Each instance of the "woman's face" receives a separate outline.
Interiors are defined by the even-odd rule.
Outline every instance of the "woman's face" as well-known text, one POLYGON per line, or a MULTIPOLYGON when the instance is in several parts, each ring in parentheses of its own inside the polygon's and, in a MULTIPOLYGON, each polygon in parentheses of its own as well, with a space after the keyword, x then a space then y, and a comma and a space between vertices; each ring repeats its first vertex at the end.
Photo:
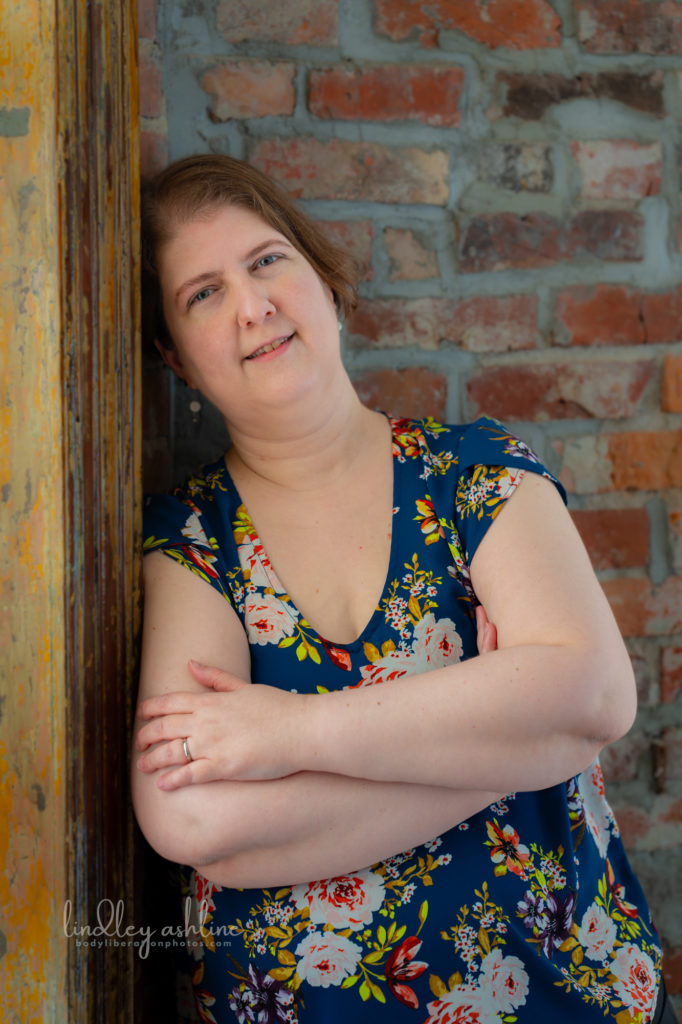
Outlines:
POLYGON ((175 348, 160 349, 167 363, 193 387, 200 389, 223 413, 228 423, 304 397, 312 386, 326 387, 341 367, 337 315, 331 291, 296 247, 252 211, 236 206, 222 206, 177 227, 171 239, 159 251, 158 262, 165 319, 175 348))

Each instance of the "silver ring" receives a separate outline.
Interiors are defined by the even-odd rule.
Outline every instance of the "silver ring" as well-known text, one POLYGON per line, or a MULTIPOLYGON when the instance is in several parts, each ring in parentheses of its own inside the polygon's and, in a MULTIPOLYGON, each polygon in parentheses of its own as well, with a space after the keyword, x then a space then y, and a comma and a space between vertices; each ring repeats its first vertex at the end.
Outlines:
POLYGON ((184 753, 188 763, 193 760, 188 744, 188 738, 183 738, 183 745, 184 753))

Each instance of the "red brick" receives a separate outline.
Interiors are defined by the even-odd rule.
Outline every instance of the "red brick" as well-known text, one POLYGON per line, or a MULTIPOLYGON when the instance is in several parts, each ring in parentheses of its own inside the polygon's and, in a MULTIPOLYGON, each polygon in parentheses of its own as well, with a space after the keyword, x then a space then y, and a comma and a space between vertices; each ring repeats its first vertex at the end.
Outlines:
POLYGON ((396 299, 360 300, 358 307, 348 324, 348 328, 352 343, 359 347, 389 348, 415 346, 436 350, 443 341, 455 341, 457 324, 455 316, 456 302, 440 298, 421 298, 412 300, 396 299))
POLYGON ((535 347, 539 340, 537 325, 537 300, 534 295, 495 297, 477 297, 460 302, 441 298, 361 300, 357 310, 350 322, 349 329, 355 344, 386 348, 413 346, 435 350, 443 342, 450 342, 466 350, 479 352, 490 351, 497 352, 535 347))
POLYGON ((682 799, 676 799, 672 798, 669 802, 667 807, 661 810, 658 816, 659 820, 676 824, 682 823, 682 799))
POLYGON ((452 127, 459 124, 461 117, 459 108, 464 86, 464 70, 456 67, 393 65, 375 65, 351 68, 330 68, 310 72, 308 105, 311 112, 317 117, 347 120, 374 120, 384 122, 400 120, 419 121, 435 127, 452 127))
POLYGON ((557 322, 556 341, 562 344, 581 345, 631 345, 645 343, 671 343, 682 337, 682 288, 663 293, 646 293, 626 286, 601 284, 594 287, 580 286, 564 290, 558 297, 555 315, 557 322))
POLYGON ((617 490, 656 491, 682 487, 682 431, 649 431, 645 432, 606 433, 590 435, 553 442, 553 447, 562 460, 560 477, 568 492, 586 494, 617 490))
POLYGON ((633 804, 624 805, 613 799, 611 803, 627 849, 634 850, 667 850, 676 851, 679 847, 682 830, 682 799, 668 794, 662 794, 649 801, 646 807, 637 806, 633 804))
POLYGON ((655 796, 646 808, 632 804, 622 805, 616 800, 611 801, 627 849, 658 850, 676 850, 680 845, 682 817, 682 799, 673 795, 663 794, 655 796))
POLYGON ((353 383, 362 402, 371 408, 381 410, 397 416, 420 418, 431 414, 437 419, 446 417, 447 382, 444 376, 421 367, 412 367, 400 370, 385 369, 367 372, 354 379, 353 383))
POLYGON ((628 577, 602 581, 602 585, 623 635, 628 637, 643 636, 664 636, 682 631, 682 579, 678 577, 668 577, 660 586, 653 586, 647 579, 628 577))
POLYGON ((371 280, 373 276, 372 258, 373 238, 373 224, 369 221, 317 221, 324 230, 330 242, 348 251, 354 258, 358 266, 361 280, 371 280))
POLYGON ((590 434, 581 436, 552 441, 551 445, 561 461, 561 467, 558 476, 568 493, 592 494, 610 490, 612 465, 608 457, 608 445, 607 434, 590 434))
POLYGON ((646 331, 642 316, 641 292, 624 286, 602 284, 595 287, 581 286, 565 290, 558 295, 555 317, 558 326, 556 339, 561 343, 584 346, 603 345, 632 345, 646 342, 646 331))
POLYGON ((579 418, 625 418, 633 414, 644 390, 653 374, 655 364, 653 360, 636 363, 584 363, 487 366, 474 374, 467 383, 470 415, 475 416, 486 413, 503 420, 555 420, 579 418))
POLYGON ((639 111, 661 117, 666 113, 663 95, 663 74, 659 71, 648 74, 639 74, 624 71, 595 74, 579 74, 572 78, 555 73, 543 73, 499 72, 496 81, 503 94, 502 107, 492 106, 489 117, 517 117, 527 120, 540 120, 551 106, 581 98, 613 100, 639 111))
POLYGON ((138 0, 138 34, 141 39, 148 39, 152 40, 156 38, 156 0, 138 0))
POLYGON ((668 343, 682 340, 682 285, 671 292, 657 293, 643 293, 642 300, 642 316, 646 327, 647 339, 648 343, 668 343))
POLYGON ((209 115, 214 122, 223 122, 229 120, 281 115, 288 116, 293 114, 296 98, 294 83, 295 67, 294 63, 278 63, 254 60, 227 60, 213 65, 204 72, 201 78, 201 86, 210 96, 209 115))
POLYGON ((514 193, 525 192, 543 194, 550 193, 554 179, 554 173, 551 148, 542 143, 527 143, 505 142, 481 147, 478 169, 478 180, 491 184, 500 189, 514 193))
POLYGON ((375 0, 376 22, 377 30, 393 39, 401 40, 417 36, 428 44, 440 30, 456 30, 490 48, 505 47, 518 50, 557 47, 561 44, 559 17, 546 0, 475 0, 465 3, 454 0, 433 0, 418 2, 414 0, 375 0))
POLYGON ((581 199, 637 200, 647 196, 659 193, 662 173, 662 152, 660 143, 645 145, 625 140, 601 140, 592 142, 574 141, 571 145, 571 152, 582 174, 581 199))
POLYGON ((528 269, 554 265, 559 262, 589 256, 604 260, 634 261, 642 259, 643 218, 637 213, 621 210, 602 210, 579 213, 569 222, 559 221, 545 214, 536 213, 520 216, 510 213, 486 214, 475 217, 469 222, 461 244, 461 272, 466 273, 508 269, 528 269))
POLYGON ((140 116, 155 118, 162 116, 164 106, 160 71, 154 60, 148 55, 140 54, 139 61, 139 69, 140 83, 139 88, 140 116))
POLYGON ((295 198, 363 200, 386 203, 422 203, 443 205, 447 202, 449 189, 448 154, 438 149, 429 152, 415 147, 390 147, 373 143, 351 142, 335 139, 325 142, 310 138, 277 139, 269 138, 255 143, 249 155, 251 162, 280 182, 295 198))
POLYGON ((634 432, 609 435, 607 440, 608 448, 608 457, 611 463, 611 484, 614 490, 659 490, 669 488, 682 487, 682 431, 634 432))
POLYGON ((642 241, 644 221, 640 214, 623 210, 589 210, 577 214, 569 224, 566 245, 568 251, 573 258, 589 255, 601 260, 635 261, 643 258, 642 241))
POLYGON ((419 239, 413 230, 405 229, 385 228, 384 233, 384 239, 390 263, 390 280, 421 280, 437 277, 439 273, 438 259, 436 253, 419 239))
POLYGON ((648 635, 645 604, 651 593, 651 586, 648 580, 627 578, 619 580, 604 580, 601 585, 610 605, 619 628, 625 637, 640 637, 648 635))
POLYGON ((662 387, 661 406, 664 411, 676 413, 682 412, 682 355, 670 355, 665 356, 662 387))
POLYGON ((298 0, 294 3, 272 3, 259 0, 221 0, 216 7, 217 29, 227 42, 236 43, 247 41, 270 42, 288 45, 312 44, 335 45, 338 41, 337 23, 338 19, 338 0, 298 0))
POLYGON ((140 134, 140 170, 142 177, 151 176, 166 166, 168 162, 168 135, 142 130, 140 134))
POLYGON ((581 0, 576 0, 576 8, 578 15, 578 37, 588 52, 607 54, 627 54, 642 53, 658 55, 673 55, 682 53, 682 11, 679 4, 670 0, 581 0))
MULTIPOLYGON (((612 795, 611 803, 627 850, 656 851, 668 850, 675 858, 682 838, 682 799, 672 794, 664 793, 650 798, 645 806, 635 804, 631 801, 625 804, 612 795)), ((648 876, 650 868, 640 868, 640 880, 647 891, 652 892, 652 879, 648 876)))
POLYGON ((572 517, 586 547, 594 568, 598 570, 632 568, 646 566, 649 554, 649 519, 646 510, 642 508, 626 508, 624 509, 607 509, 573 510, 572 517))
POLYGON ((661 701, 668 704, 673 702, 678 692, 682 691, 682 646, 670 646, 662 648, 661 654, 661 701))
POLYGON ((648 836, 651 826, 650 818, 646 811, 634 806, 618 806, 616 803, 613 807, 620 831, 626 850, 632 850, 644 839, 648 836))
POLYGON ((466 273, 505 269, 510 267, 529 268, 550 265, 561 259, 564 228, 560 221, 543 214, 530 214, 524 217, 509 213, 483 215, 473 218, 469 223, 462 239, 460 271, 466 273))
POLYGON ((640 758, 648 750, 650 743, 649 738, 643 732, 631 732, 619 740, 603 749, 600 754, 600 763, 603 770, 605 781, 609 783, 631 781, 637 778, 640 758))
POLYGON ((534 294, 505 296, 477 296, 463 301, 457 305, 455 312, 458 343, 464 350, 474 352, 504 352, 537 348, 542 340, 537 325, 538 309, 537 298, 534 294))

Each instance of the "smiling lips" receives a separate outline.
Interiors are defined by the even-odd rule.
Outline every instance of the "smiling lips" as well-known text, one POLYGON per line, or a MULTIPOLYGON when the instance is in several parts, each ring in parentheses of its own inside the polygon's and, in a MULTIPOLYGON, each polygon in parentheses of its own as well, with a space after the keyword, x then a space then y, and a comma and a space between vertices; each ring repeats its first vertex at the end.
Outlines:
POLYGON ((275 350, 293 337, 293 332, 291 335, 278 338, 260 347, 248 356, 244 358, 251 360, 275 350))

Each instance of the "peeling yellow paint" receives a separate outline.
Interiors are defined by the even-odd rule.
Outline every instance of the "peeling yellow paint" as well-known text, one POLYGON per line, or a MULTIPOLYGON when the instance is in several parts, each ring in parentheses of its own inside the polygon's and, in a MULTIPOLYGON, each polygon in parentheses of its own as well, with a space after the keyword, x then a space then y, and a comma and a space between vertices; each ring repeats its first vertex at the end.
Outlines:
MULTIPOLYGON (((84 958, 67 979, 70 949, 62 918, 68 885, 90 888, 104 870, 120 890, 128 885, 128 861, 110 840, 100 863, 103 843, 91 842, 92 820, 76 822, 87 840, 87 865, 69 856, 75 806, 90 808, 98 793, 80 791, 73 750, 82 750, 87 732, 76 706, 81 678, 106 665, 120 685, 119 659, 127 671, 124 689, 103 686, 98 692, 123 694, 113 726, 103 733, 121 759, 120 722, 125 716, 134 660, 135 626, 126 603, 136 575, 120 551, 132 552, 139 508, 134 499, 121 501, 119 446, 139 452, 139 408, 133 414, 128 392, 125 427, 136 421, 134 440, 119 428, 123 419, 120 389, 107 387, 129 358, 132 376, 139 375, 139 361, 127 347, 136 330, 134 260, 129 257, 137 236, 135 204, 125 205, 137 191, 135 4, 110 7, 105 0, 2 0, 0 7, 0 106, 18 114, 0 133, 0 405, 0 655, 0 913, 0 1021, 74 1024, 98 1017, 132 1019, 132 958, 105 965, 84 958), (63 414, 67 391, 62 375, 67 358, 96 350, 94 358, 98 375, 91 386, 90 370, 78 367, 69 381, 82 401, 102 387, 82 424, 97 423, 98 439, 108 441, 102 525, 81 549, 73 542, 83 521, 69 506, 66 528, 64 512, 68 487, 82 468, 79 451, 90 443, 63 414), (111 653, 96 650, 97 621, 86 620, 99 599, 74 598, 86 554, 100 544, 112 564, 124 566, 115 600, 107 607, 111 653), (106 121, 97 103, 88 107, 93 68, 112 93, 106 121), (130 309, 121 355, 114 355, 114 319, 130 309), (96 139, 111 147, 115 173, 90 143, 96 139), (128 158, 108 134, 114 115, 128 158), (123 239, 129 249, 125 275, 116 273, 123 239), (124 61, 110 40, 127 47, 124 61), (90 277, 86 253, 97 271, 90 277), (126 1003, 125 1013, 108 1012, 126 1003)), ((101 483, 98 465, 90 466, 90 477, 101 483)), ((119 828, 122 815, 111 817, 112 832, 119 828)), ((126 462, 126 483, 135 476, 126 462)))
POLYGON ((0 515, 4 542, 0 556, 0 711, 3 742, 0 746, 0 922, 7 949, 0 962, 0 1020, 66 1022, 66 945, 61 929, 60 909, 65 897, 63 761, 66 755, 64 712, 63 645, 63 541, 57 525, 62 517, 60 308, 57 185, 55 4, 41 0, 5 0, 0 7, 0 105, 9 109, 28 108, 27 134, 0 138, 0 214, 4 243, 0 243, 0 331, 4 342, 0 359, 0 515))

